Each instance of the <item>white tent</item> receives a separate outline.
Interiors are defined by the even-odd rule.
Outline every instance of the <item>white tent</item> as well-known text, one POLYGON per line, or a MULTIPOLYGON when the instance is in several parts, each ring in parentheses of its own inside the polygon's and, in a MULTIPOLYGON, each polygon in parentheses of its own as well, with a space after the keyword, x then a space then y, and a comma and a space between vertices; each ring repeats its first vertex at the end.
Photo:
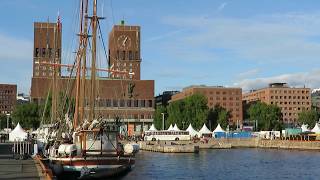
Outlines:
POLYGON ((175 124, 173 128, 174 131, 180 131, 180 130, 176 124, 175 124))
POLYGON ((309 132, 311 130, 308 129, 308 125, 304 124, 302 124, 301 128, 303 133, 304 132, 309 132))
POLYGON ((204 124, 202 128, 201 128, 199 132, 200 136, 203 136, 203 134, 212 134, 212 132, 208 129, 206 125, 204 124))
POLYGON ((168 131, 173 131, 173 127, 171 123, 168 129, 168 131))
POLYGON ((14 130, 9 133, 9 141, 22 141, 27 139, 27 134, 20 125, 19 122, 16 127, 15 126, 14 130))
POLYGON ((218 124, 214 131, 213 132, 213 133, 220 132, 226 132, 221 128, 220 124, 218 124))
POLYGON ((148 131, 157 131, 157 130, 154 125, 153 123, 148 131))
POLYGON ((198 134, 200 133, 195 130, 194 129, 191 124, 191 122, 186 130, 187 131, 188 131, 192 138, 193 137, 198 136, 199 138, 200 135, 198 134))
POLYGON ((311 131, 311 132, 320 133, 320 128, 318 123, 316 123, 314 127, 311 131))

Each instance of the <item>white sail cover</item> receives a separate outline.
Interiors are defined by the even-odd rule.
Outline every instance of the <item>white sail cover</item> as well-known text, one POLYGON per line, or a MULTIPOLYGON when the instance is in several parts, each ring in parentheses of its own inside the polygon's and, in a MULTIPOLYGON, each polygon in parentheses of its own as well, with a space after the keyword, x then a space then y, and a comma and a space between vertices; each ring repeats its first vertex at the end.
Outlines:
POLYGON ((153 123, 148 131, 157 131, 157 130, 154 125, 153 123))
POLYGON ((202 128, 201 128, 199 132, 200 136, 202 136, 204 134, 211 134, 212 132, 208 129, 206 125, 204 124, 202 128))
POLYGON ((180 130, 176 124, 175 124, 173 128, 174 131, 180 131, 180 130))
POLYGON ((168 129, 168 131, 173 131, 173 127, 171 123, 168 129))
POLYGON ((191 124, 191 122, 186 130, 187 131, 188 131, 192 138, 193 137, 198 136, 199 137, 200 136, 198 131, 194 130, 194 129, 191 124))
POLYGON ((309 132, 311 130, 308 129, 308 125, 304 124, 302 124, 301 128, 303 133, 304 132, 309 132))
POLYGON ((14 130, 9 133, 9 141, 22 141, 27 139, 27 134, 20 125, 19 122, 16 127, 15 126, 14 130))
POLYGON ((320 128, 318 123, 316 123, 314 127, 311 131, 311 132, 320 133, 320 128))
POLYGON ((213 133, 220 132, 226 132, 221 128, 220 124, 218 124, 214 131, 213 132, 213 133))

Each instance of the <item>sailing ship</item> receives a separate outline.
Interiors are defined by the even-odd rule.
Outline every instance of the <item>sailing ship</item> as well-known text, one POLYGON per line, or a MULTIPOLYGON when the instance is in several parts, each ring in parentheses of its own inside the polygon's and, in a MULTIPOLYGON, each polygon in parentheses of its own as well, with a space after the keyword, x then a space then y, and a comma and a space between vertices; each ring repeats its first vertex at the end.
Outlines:
MULTIPOLYGON (((135 163, 135 154, 138 150, 138 146, 131 144, 122 145, 119 141, 119 130, 120 118, 116 117, 114 123, 110 123, 106 122, 95 113, 96 108, 97 86, 97 71, 102 70, 97 68, 97 38, 99 22, 101 18, 97 16, 97 0, 92 0, 92 16, 88 17, 89 9, 89 0, 80 0, 80 25, 79 44, 74 65, 64 65, 57 62, 54 57, 51 62, 45 64, 52 65, 53 69, 52 92, 52 116, 51 120, 52 127, 49 133, 47 133, 44 141, 46 145, 43 150, 44 159, 58 177, 67 173, 75 174, 79 179, 96 178, 100 178, 108 176, 112 176, 129 170, 133 168, 135 163), (57 114, 58 110, 57 79, 58 69, 62 67, 69 67, 75 69, 75 94, 74 112, 70 119, 69 115, 72 111, 69 106, 64 118, 60 118, 57 114), (91 46, 90 50, 91 54, 91 67, 87 68, 87 51, 89 42, 91 46), (89 68, 91 75, 89 80, 86 75, 89 68), (91 27, 92 34, 90 36, 88 30, 91 27), (87 86, 89 86, 89 92, 86 92, 87 86), (89 99, 85 98, 88 93, 89 99)), ((124 71, 112 71, 112 73, 129 73, 124 71)), ((57 33, 59 33, 60 19, 58 17, 58 29, 57 33)), ((73 93, 66 93, 63 100, 68 99, 65 97, 73 93)), ((105 71, 111 72, 107 68, 105 71)))

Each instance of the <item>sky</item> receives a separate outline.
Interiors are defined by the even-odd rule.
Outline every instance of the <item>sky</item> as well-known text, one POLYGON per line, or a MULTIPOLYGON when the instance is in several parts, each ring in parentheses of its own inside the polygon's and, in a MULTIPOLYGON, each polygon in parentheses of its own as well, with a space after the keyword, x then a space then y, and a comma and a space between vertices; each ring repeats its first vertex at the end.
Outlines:
MULTIPOLYGON (((128 25, 141 25, 141 54, 142 58, 141 71, 141 79, 150 80, 155 80, 155 96, 166 90, 180 90, 186 86, 197 85, 240 87, 245 91, 266 87, 268 83, 277 82, 285 82, 294 87, 301 87, 320 88, 320 1, 313 0, 175 0, 99 0, 98 14, 107 18, 102 23, 102 29, 104 38, 107 43, 107 36, 114 24, 118 24, 123 18, 128 25)), ((77 16, 79 4, 79 0, 27 0, 1 0, 0 23, 0 83, 12 83, 18 85, 18 92, 29 93, 31 84, 32 70, 33 35, 33 23, 39 21, 56 21, 58 12, 61 16, 63 27, 63 63, 72 63, 76 45, 78 24, 77 16)))

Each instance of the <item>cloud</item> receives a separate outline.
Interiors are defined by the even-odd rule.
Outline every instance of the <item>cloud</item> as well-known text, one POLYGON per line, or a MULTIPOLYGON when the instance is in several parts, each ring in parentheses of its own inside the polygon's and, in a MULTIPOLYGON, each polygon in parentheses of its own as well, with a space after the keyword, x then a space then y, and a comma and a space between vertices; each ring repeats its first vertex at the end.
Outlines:
POLYGON ((168 38, 177 34, 183 31, 184 30, 177 30, 173 31, 163 34, 156 36, 150 38, 145 40, 144 42, 150 42, 160 40, 166 38, 168 38))
POLYGON ((223 10, 228 4, 229 3, 225 2, 221 4, 220 5, 217 10, 218 12, 223 10))
MULTIPOLYGON (((194 54, 202 48, 213 49, 215 48, 228 49, 230 53, 239 59, 246 59, 261 63, 277 63, 287 62, 301 64, 306 61, 313 62, 318 62, 318 57, 320 50, 320 34, 318 30, 320 27, 320 13, 301 14, 299 13, 287 13, 285 14, 280 14, 262 15, 244 18, 236 18, 216 17, 208 18, 208 16, 188 16, 190 17, 168 16, 162 19, 164 23, 180 29, 185 28, 188 33, 176 37, 175 41, 171 41, 169 47, 178 47, 182 46, 189 47, 198 47, 192 48, 194 54)), ((207 50, 202 56, 206 56, 210 57, 211 52, 207 50)))
POLYGON ((258 74, 260 71, 260 69, 256 68, 257 69, 252 69, 245 72, 239 73, 238 77, 241 79, 254 76, 258 74))
POLYGON ((20 39, 1 33, 0 34, 0 57, 1 61, 18 60, 28 59, 32 60, 33 45, 32 41, 27 40, 22 38, 20 39))
POLYGON ((284 74, 276 76, 261 78, 249 79, 245 79, 235 83, 233 85, 238 87, 242 87, 243 91, 248 91, 254 89, 258 89, 262 88, 267 87, 269 83, 279 83, 277 82, 284 83, 288 83, 289 86, 298 87, 305 87, 303 86, 313 89, 315 89, 320 87, 320 77, 319 79, 320 73, 320 69, 317 69, 310 72, 304 72, 288 74, 284 74))

